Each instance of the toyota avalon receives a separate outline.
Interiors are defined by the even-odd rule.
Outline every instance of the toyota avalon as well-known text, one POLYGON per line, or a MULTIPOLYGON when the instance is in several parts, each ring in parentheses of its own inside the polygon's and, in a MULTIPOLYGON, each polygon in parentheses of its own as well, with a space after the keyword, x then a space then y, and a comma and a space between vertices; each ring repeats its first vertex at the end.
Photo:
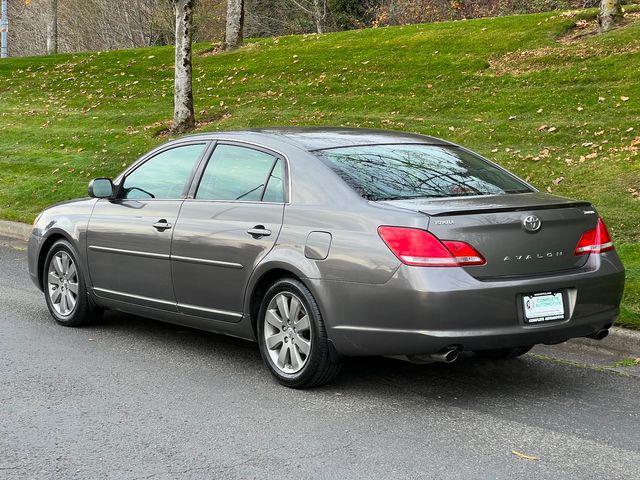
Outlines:
POLYGON ((461 146, 428 136, 386 131, 334 128, 288 128, 200 134, 172 141, 143 156, 115 179, 97 178, 88 186, 89 197, 52 206, 37 216, 29 243, 29 270, 34 283, 43 291, 50 314, 62 326, 80 326, 96 320, 106 308, 257 341, 266 367, 284 386, 306 388, 328 383, 338 373, 342 357, 370 355, 398 356, 415 361, 453 361, 462 350, 493 359, 515 358, 537 344, 555 344, 576 337, 603 338, 617 317, 624 283, 624 271, 604 222, 590 203, 543 193, 497 165, 461 146))

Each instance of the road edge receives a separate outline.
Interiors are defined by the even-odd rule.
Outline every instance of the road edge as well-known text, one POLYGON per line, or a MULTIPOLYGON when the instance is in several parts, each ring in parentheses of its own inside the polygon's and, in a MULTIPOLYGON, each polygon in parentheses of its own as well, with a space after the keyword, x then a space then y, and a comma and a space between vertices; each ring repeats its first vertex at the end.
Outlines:
POLYGON ((21 240, 27 242, 31 233, 32 229, 31 225, 24 223, 5 220, 0 220, 0 236, 1 236, 15 240, 21 240))
MULTIPOLYGON (((609 336, 603 340, 599 341, 587 338, 578 338, 570 340, 571 342, 614 352, 632 357, 640 357, 640 332, 635 331, 619 327, 612 327, 609 336)), ((32 228, 30 225, 24 223, 4 220, 0 220, 0 236, 6 237, 12 239, 26 242, 30 235, 32 228)))

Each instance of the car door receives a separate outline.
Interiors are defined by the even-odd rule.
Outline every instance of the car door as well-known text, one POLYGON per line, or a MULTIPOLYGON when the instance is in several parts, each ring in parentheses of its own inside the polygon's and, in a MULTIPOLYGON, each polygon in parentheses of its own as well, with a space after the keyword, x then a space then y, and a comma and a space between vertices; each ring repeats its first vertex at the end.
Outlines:
POLYGON ((172 234, 181 204, 187 193, 191 180, 206 149, 208 142, 196 142, 170 146, 154 154, 125 175, 117 188, 118 192, 115 199, 103 199, 96 203, 88 226, 87 239, 87 251, 90 277, 96 296, 172 311, 176 311, 176 302, 171 279, 170 251, 172 234))
POLYGON ((189 198, 184 201, 173 235, 171 260, 174 288, 179 310, 184 313, 222 321, 237 322, 242 316, 245 287, 254 268, 273 247, 282 225, 285 200, 286 170, 285 159, 268 150, 236 144, 219 142, 216 146, 189 198))

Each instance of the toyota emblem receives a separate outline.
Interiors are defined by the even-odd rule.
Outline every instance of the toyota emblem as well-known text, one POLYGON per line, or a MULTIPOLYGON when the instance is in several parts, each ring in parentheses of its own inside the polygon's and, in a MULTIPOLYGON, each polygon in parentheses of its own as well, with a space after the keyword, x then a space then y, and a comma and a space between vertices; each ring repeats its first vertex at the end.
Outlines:
POLYGON ((525 217, 523 221, 523 225, 525 230, 529 232, 534 232, 538 231, 541 227, 542 224, 540 218, 535 215, 530 215, 526 217, 525 217))

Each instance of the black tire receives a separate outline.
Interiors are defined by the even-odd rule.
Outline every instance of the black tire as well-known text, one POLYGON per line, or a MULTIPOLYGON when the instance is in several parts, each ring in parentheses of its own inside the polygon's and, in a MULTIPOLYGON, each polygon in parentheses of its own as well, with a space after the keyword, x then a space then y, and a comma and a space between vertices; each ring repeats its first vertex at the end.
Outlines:
POLYGON ((521 356, 525 354, 533 348, 533 344, 529 346, 523 346, 519 347, 476 351, 474 352, 478 357, 486 359, 495 360, 504 360, 513 359, 521 356))
MULTIPOLYGON (((257 320, 257 327, 258 341, 263 361, 273 376, 284 386, 297 389, 305 389, 325 385, 337 376, 341 368, 339 360, 333 351, 327 337, 326 329, 318 306, 310 291, 299 281, 292 278, 284 278, 271 285, 262 299, 257 320), (265 318, 269 304, 281 293, 291 294, 296 296, 303 305, 309 319, 310 329, 310 352, 301 370, 294 373, 287 373, 280 369, 272 359, 265 338, 265 318)), ((291 348, 296 348, 292 343, 291 348)))
POLYGON ((42 273, 42 284, 48 309, 52 316, 58 324, 70 327, 77 327, 87 325, 100 319, 102 315, 103 310, 94 305, 87 294, 86 285, 83 273, 78 260, 78 256, 75 251, 72 245, 66 240, 61 239, 55 242, 48 251, 46 256, 42 273), (75 279, 77 279, 77 293, 75 306, 68 314, 64 315, 59 312, 54 306, 48 280, 52 261, 59 252, 65 252, 71 259, 75 267, 75 279))

